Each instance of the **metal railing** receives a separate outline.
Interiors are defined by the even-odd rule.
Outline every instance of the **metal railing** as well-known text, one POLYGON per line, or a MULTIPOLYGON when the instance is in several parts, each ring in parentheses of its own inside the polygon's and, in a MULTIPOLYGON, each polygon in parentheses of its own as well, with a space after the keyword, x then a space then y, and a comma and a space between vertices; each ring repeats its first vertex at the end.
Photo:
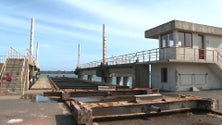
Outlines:
POLYGON ((4 72, 5 72, 7 62, 7 58, 6 60, 5 58, 4 63, 1 69, 0 74, 0 80, 2 80, 4 72))
POLYGON ((21 79, 20 77, 21 87, 21 91, 24 96, 24 88, 25 90, 24 86, 25 87, 24 75, 26 75, 25 70, 26 67, 24 66, 26 66, 25 63, 26 62, 25 59, 23 61, 21 73, 21 79))
POLYGON ((26 58, 18 52, 18 51, 11 47, 10 47, 8 51, 7 58, 15 58, 19 59, 22 58, 26 58))
POLYGON ((218 66, 222 69, 222 57, 221 53, 220 53, 217 51, 216 50, 217 56, 217 62, 218 66))
POLYGON ((0 63, 4 63, 6 59, 6 55, 0 55, 0 63))
POLYGON ((7 62, 8 59, 13 58, 20 59, 21 58, 25 58, 25 57, 21 55, 18 51, 11 47, 10 47, 6 56, 0 56, 0 59, 1 63, 4 63, 0 73, 0 79, 2 80, 3 75, 6 70, 7 62))
POLYGON ((35 59, 33 55, 32 55, 30 50, 28 49, 26 49, 26 52, 29 64, 35 64, 35 59))
MULTIPOLYGON (((194 48, 186 47, 170 47, 168 48, 160 48, 144 51, 117 56, 111 57, 106 59, 108 65, 128 64, 137 62, 142 63, 150 62, 163 61, 168 61, 170 60, 188 62, 211 62, 216 63, 221 66, 222 62, 222 57, 220 53, 216 50, 210 50, 194 48)), ((80 65, 80 68, 90 68, 99 66, 102 62, 102 60, 98 60, 100 61, 95 61, 85 64, 80 65)))

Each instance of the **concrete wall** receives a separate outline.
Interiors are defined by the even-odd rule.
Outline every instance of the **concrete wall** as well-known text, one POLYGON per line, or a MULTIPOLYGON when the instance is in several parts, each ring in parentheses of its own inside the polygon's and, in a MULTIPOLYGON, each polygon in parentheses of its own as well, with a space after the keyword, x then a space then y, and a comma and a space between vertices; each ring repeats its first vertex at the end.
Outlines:
POLYGON ((133 73, 132 68, 127 67, 129 68, 121 67, 123 68, 120 67, 118 68, 110 68, 109 71, 111 77, 116 77, 127 76, 131 76, 133 73))
POLYGON ((178 73, 177 76, 178 76, 177 80, 178 90, 180 90, 185 91, 190 89, 190 87, 194 86, 200 89, 217 89, 222 88, 222 82, 221 78, 216 75, 215 74, 208 65, 209 64, 178 64, 176 65, 177 73, 178 73))
POLYGON ((175 91, 176 91, 176 80, 175 76, 176 72, 176 68, 174 64, 170 63, 156 63, 151 65, 151 84, 152 88, 158 88, 162 90, 175 91), (161 80, 161 68, 167 68, 167 72, 168 76, 167 77, 168 81, 166 83, 162 83, 161 80))
POLYGON ((221 36, 217 36, 207 35, 205 37, 206 45, 206 49, 213 50, 216 48, 216 50, 220 52, 222 55, 222 37, 221 36))
POLYGON ((136 88, 149 88, 149 74, 150 76, 149 71, 149 65, 147 64, 135 64, 133 69, 132 69, 134 73, 132 78, 133 78, 132 86, 136 88))
POLYGON ((222 79, 217 75, 216 75, 218 71, 214 71, 207 65, 209 64, 201 64, 181 63, 169 63, 165 64, 161 63, 163 64, 153 64, 152 67, 152 77, 151 75, 152 87, 154 88, 158 88, 163 90, 174 91, 186 91, 190 90, 190 88, 194 86, 200 89, 215 89, 222 88, 222 79), (162 83, 161 80, 161 68, 167 68, 168 70, 168 79, 167 83, 162 83))
MULTIPOLYGON (((204 40, 206 49, 209 50, 215 50, 215 49, 221 52, 219 53, 222 53, 222 37, 220 36, 213 35, 203 34, 204 36, 204 40)), ((199 46, 198 39, 198 33, 192 33, 193 43, 193 48, 199 48, 200 44, 199 46)))
POLYGON ((159 52, 159 60, 162 61, 168 60, 171 59, 176 59, 176 48, 162 48, 164 49, 160 49, 159 52))
POLYGON ((221 37, 222 33, 222 28, 218 27, 211 26, 205 25, 189 22, 177 20, 173 20, 171 21, 161 25, 145 31, 145 38, 153 38, 157 39, 159 34, 162 34, 176 29, 179 30, 191 32, 193 32, 207 34, 220 35, 221 37))

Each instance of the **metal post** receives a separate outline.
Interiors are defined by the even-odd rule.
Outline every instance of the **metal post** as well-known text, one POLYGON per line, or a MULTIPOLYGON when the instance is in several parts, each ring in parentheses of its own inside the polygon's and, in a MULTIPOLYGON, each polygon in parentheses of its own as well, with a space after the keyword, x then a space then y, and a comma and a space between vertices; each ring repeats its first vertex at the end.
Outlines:
POLYGON ((39 48, 39 42, 37 42, 36 51, 36 62, 38 62, 38 58, 39 48))
POLYGON ((33 52, 33 48, 34 34, 34 18, 31 18, 31 26, 30 39, 30 53, 32 56, 33 52))
POLYGON ((120 85, 121 81, 121 77, 116 77, 116 85, 120 85))
POLYGON ((105 24, 103 24, 103 63, 105 66, 106 62, 106 42, 105 29, 105 24))
POLYGON ((123 86, 128 86, 129 84, 129 77, 128 76, 124 76, 123 79, 123 86))
POLYGON ((80 68, 80 44, 78 44, 78 62, 77 67, 80 68))

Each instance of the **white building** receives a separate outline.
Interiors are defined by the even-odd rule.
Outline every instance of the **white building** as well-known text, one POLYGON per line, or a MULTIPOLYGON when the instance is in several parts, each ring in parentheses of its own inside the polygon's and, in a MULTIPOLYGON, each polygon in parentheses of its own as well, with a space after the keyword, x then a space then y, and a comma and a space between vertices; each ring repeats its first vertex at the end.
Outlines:
POLYGON ((158 88, 162 90, 175 91, 185 91, 190 90, 193 86, 202 90, 209 89, 222 89, 222 28, 181 21, 174 20, 151 29, 145 31, 145 37, 148 38, 159 39, 159 47, 158 52, 159 60, 151 63, 151 82, 153 88, 158 88))

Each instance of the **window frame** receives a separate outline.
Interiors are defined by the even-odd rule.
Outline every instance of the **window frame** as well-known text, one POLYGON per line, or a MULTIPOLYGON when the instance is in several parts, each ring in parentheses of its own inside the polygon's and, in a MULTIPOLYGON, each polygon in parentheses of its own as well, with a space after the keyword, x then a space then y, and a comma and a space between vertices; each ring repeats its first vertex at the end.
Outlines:
POLYGON ((179 33, 182 33, 183 37, 183 41, 180 42, 182 42, 180 46, 178 47, 193 47, 193 36, 191 32, 178 31, 178 42, 177 40, 178 44, 180 40, 179 39, 179 33), (190 35, 190 43, 189 41, 190 45, 187 45, 187 35, 190 35))
POLYGON ((161 68, 161 82, 163 83, 167 83, 168 81, 168 70, 165 66, 164 68, 161 68))
POLYGON ((161 37, 161 48, 163 48, 167 47, 168 35, 169 34, 162 34, 161 37), (162 45, 164 45, 163 42, 164 44, 163 40, 164 40, 163 37, 165 37, 165 46, 162 45))
POLYGON ((174 47, 175 45, 174 36, 173 32, 170 32, 162 34, 159 36, 161 37, 160 42, 160 48, 174 47), (170 35, 172 35, 172 40, 170 39, 170 35), (173 45, 171 45, 171 43, 169 42, 173 41, 173 45), (165 40, 165 42, 162 41, 165 40), (165 37, 164 39, 162 38, 165 37), (163 44, 164 43, 166 44, 163 44))

